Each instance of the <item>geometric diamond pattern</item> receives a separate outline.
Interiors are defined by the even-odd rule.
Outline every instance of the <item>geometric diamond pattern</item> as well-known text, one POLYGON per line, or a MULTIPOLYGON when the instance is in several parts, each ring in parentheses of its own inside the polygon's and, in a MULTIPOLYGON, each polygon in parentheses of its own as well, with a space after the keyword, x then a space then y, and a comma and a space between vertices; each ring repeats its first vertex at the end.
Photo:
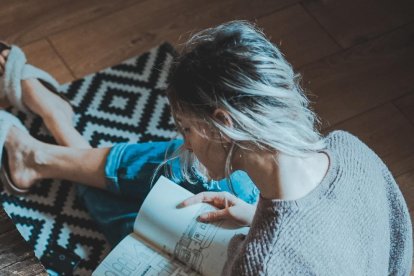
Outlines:
MULTIPOLYGON (((60 90, 72 103, 76 112, 75 125, 82 135, 95 147, 107 146, 119 142, 131 142, 165 140, 176 136, 175 128, 170 114, 166 97, 164 93, 169 70, 174 53, 174 49, 167 42, 139 56, 127 60, 118 65, 108 68, 75 81, 61 86, 60 90)), ((4 209, 9 215, 25 239, 33 246, 36 256, 40 259, 47 249, 56 243, 81 256, 82 260, 74 275, 90 275, 109 250, 108 244, 80 200, 76 196, 76 184, 65 181, 51 180, 46 180, 36 184, 30 195, 18 197, 9 194, 0 186, 0 195, 4 209)), ((45 142, 55 143, 43 124, 41 119, 32 114, 26 114, 11 108, 10 111, 20 118, 33 136, 45 142)))

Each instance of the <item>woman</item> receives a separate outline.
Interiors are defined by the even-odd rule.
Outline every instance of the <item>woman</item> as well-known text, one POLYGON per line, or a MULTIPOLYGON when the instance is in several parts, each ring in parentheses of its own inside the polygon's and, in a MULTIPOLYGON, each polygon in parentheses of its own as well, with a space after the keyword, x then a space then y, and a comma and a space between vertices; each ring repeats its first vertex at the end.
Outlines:
MULTIPOLYGON (((211 183, 227 177, 230 189, 235 189, 235 194, 250 195, 253 203, 255 191, 250 182, 250 178, 261 193, 258 205, 252 205, 226 192, 203 192, 182 202, 182 207, 198 202, 208 202, 218 207, 217 211, 199 216, 201 220, 230 219, 251 227, 248 235, 235 237, 232 241, 223 275, 280 275, 291 274, 342 275, 376 275, 380 274, 403 275, 410 273, 412 256, 412 228, 406 204, 391 174, 378 156, 359 140, 348 132, 336 131, 323 138, 315 127, 316 119, 291 67, 277 48, 269 42, 263 34, 249 23, 236 21, 197 33, 187 43, 174 64, 167 93, 177 126, 184 138, 184 144, 174 140, 173 148, 178 149, 180 164, 172 163, 172 174, 191 182, 211 183), (234 172, 243 171, 235 177, 234 172)), ((159 158, 152 159, 133 152, 139 145, 116 145, 112 148, 90 149, 84 144, 84 149, 75 149, 77 134, 64 135, 51 124, 51 133, 62 138, 60 142, 64 147, 43 144, 13 126, 8 131, 5 146, 9 154, 10 174, 15 186, 28 189, 39 178, 58 178, 71 180, 120 193, 125 196, 138 186, 121 177, 142 172, 136 169, 136 162, 143 164, 150 160, 150 168, 155 170, 160 164, 159 158)), ((95 202, 89 189, 85 188, 83 194, 86 204, 95 202)), ((141 191, 140 197, 145 197, 148 187, 141 191)), ((26 104, 32 111, 38 109, 26 104)), ((126 213, 123 205, 118 208, 126 213)), ((157 151, 156 147, 148 149, 157 151)))

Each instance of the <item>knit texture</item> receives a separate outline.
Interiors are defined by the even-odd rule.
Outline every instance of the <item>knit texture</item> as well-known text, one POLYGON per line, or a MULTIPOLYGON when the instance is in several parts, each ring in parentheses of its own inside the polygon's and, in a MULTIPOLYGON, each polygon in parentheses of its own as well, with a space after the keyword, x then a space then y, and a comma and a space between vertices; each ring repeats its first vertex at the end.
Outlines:
POLYGON ((403 197, 392 175, 378 156, 356 137, 344 131, 334 131, 326 137, 327 153, 330 158, 330 165, 327 174, 319 185, 302 199, 288 201, 260 199, 251 228, 247 236, 237 236, 230 243, 227 262, 222 275, 409 275, 411 269, 413 249, 412 238, 412 228, 409 213, 403 197))

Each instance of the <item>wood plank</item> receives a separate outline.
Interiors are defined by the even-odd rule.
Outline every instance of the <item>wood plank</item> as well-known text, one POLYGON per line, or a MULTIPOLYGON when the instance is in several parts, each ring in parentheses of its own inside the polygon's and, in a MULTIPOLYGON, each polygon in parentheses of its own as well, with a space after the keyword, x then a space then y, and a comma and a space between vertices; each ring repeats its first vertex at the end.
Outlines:
POLYGON ((399 99, 397 99, 394 103, 401 112, 414 124, 414 91, 412 91, 412 92, 404 96, 399 99))
POLYGON ((47 275, 47 274, 43 266, 35 256, 33 250, 20 234, 13 223, 4 210, 0 205, 0 275, 47 275))
POLYGON ((299 0, 284 0, 280 1, 264 0, 257 1, 239 0, 222 1, 218 0, 207 1, 201 0, 172 0, 168 1, 160 0, 153 0, 140 3, 123 10, 52 36, 51 41, 57 50, 78 78, 98 70, 118 63, 128 58, 136 55, 164 41, 169 41, 174 44, 184 41, 189 33, 204 28, 235 19, 248 19, 252 20, 266 14, 298 1, 299 0), (116 28, 108 28, 108 26, 116 26, 116 28))
POLYGON ((42 264, 38 261, 36 257, 31 257, 23 260, 6 267, 0 270, 1 275, 19 275, 23 276, 32 275, 40 275, 45 276, 49 275, 46 271, 42 264))
POLYGON ((384 0, 350 0, 346 1, 324 0, 304 0, 304 4, 307 9, 344 48, 366 41, 376 36, 413 21, 414 17, 414 1, 410 0, 400 0, 396 1, 384 0))
MULTIPOLYGON (((10 231, 14 230, 15 228, 14 224, 13 224, 7 214, 1 206, 0 207, 0 235, 10 231)), ((1 248, 1 243, 0 246, 1 248)))
POLYGON ((21 0, 17 1, 11 0, 2 0, 2 7, 0 10, 0 38, 11 43, 22 45, 38 40, 57 32, 97 18, 143 0, 125 0, 121 1, 105 0, 90 0, 86 1, 80 0, 62 0, 58 1, 52 0, 21 0))
POLYGON ((396 107, 389 102, 372 110, 327 129, 323 132, 328 132, 334 129, 340 129, 349 131, 358 137, 377 153, 387 165, 392 173, 396 177, 410 171, 414 170, 414 127, 396 107))
POLYGON ((282 51, 286 56, 287 60, 296 68, 308 63, 312 62, 336 52, 341 49, 329 36, 309 14, 305 11, 301 5, 295 5, 257 19, 259 27, 263 28, 266 35, 270 37, 272 42, 279 46, 282 51))
POLYGON ((324 121, 324 126, 333 125, 379 105, 399 97, 414 90, 414 84, 413 80, 414 72, 414 24, 410 24, 384 36, 321 60, 315 63, 303 67, 301 71, 304 78, 304 86, 317 96, 315 106, 318 113, 324 121))
POLYGON ((0 270, 12 264, 28 258, 33 254, 33 251, 23 239, 19 232, 15 229, 11 231, 4 233, 0 235, 0 243, 1 247, 0 252, 0 270))
POLYGON ((26 54, 29 63, 42 69, 48 72, 54 76, 60 83, 65 83, 74 80, 74 78, 69 70, 47 40, 43 39, 27 45, 22 48, 26 54))

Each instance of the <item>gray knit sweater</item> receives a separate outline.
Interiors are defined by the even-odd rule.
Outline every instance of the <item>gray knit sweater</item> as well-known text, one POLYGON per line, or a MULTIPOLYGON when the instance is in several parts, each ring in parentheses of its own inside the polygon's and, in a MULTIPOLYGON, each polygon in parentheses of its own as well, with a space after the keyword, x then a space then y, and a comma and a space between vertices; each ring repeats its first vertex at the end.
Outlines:
POLYGON ((330 166, 324 179, 314 190, 301 199, 288 201, 260 199, 250 231, 247 236, 236 236, 230 244, 227 261, 222 275, 408 275, 411 271, 413 250, 411 221, 405 201, 392 175, 378 156, 356 137, 344 131, 334 131, 326 137, 327 151, 330 158, 330 166))

